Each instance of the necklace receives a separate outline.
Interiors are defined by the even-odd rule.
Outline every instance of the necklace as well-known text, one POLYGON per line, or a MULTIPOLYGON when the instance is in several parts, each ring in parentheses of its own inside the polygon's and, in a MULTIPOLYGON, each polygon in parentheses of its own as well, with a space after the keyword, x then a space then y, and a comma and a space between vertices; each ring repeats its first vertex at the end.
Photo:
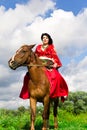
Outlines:
POLYGON ((45 50, 48 46, 49 45, 42 45, 42 50, 45 50))

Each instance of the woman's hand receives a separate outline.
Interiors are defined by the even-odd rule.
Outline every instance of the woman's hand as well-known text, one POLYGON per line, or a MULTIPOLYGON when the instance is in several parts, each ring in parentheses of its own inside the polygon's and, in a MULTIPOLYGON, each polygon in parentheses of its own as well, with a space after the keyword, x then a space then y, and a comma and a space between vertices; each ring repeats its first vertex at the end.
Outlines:
POLYGON ((53 66, 53 68, 57 68, 58 67, 57 63, 54 63, 53 66))

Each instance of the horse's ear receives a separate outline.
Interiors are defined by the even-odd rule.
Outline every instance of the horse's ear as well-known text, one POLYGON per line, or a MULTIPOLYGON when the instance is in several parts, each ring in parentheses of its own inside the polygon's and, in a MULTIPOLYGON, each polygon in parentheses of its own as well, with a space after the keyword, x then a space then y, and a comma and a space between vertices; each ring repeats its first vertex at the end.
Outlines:
POLYGON ((31 49, 37 44, 31 44, 33 45, 29 45, 29 49, 31 49))

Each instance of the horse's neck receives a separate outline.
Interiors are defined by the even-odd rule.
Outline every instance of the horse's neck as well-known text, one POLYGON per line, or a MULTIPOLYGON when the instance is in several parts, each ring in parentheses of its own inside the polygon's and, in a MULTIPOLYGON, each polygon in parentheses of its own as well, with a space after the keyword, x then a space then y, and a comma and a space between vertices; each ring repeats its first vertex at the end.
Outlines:
POLYGON ((42 68, 43 67, 33 66, 28 68, 29 76, 29 77, 33 83, 37 84, 41 81, 42 77, 43 74, 44 76, 44 72, 42 68))
POLYGON ((33 52, 32 51, 31 62, 30 64, 39 65, 37 64, 42 64, 42 63, 38 56, 36 55, 38 54, 36 54, 33 52))
POLYGON ((41 68, 42 63, 38 56, 34 53, 32 55, 31 61, 28 67, 29 74, 31 79, 34 81, 36 81, 40 79, 41 78, 40 74, 41 76, 43 72, 44 74, 42 67, 41 68), (38 78, 38 76, 39 76, 39 77, 38 78))

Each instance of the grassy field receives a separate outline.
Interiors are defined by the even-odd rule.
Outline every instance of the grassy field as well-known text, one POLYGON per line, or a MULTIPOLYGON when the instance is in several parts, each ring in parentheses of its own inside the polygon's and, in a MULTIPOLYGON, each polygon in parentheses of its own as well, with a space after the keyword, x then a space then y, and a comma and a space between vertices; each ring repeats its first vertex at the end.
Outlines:
MULTIPOLYGON (((0 130, 29 130, 30 122, 30 115, 28 111, 22 112, 21 113, 15 110, 16 111, 6 111, 0 110, 0 130)), ((71 113, 67 112, 63 110, 59 110, 58 116, 58 120, 59 128, 58 130, 87 130, 87 113, 82 113, 78 115, 74 115, 71 113)), ((41 130, 42 124, 42 120, 41 113, 38 113, 36 117, 35 126, 36 130, 41 130)), ((54 130, 53 123, 53 116, 51 112, 50 117, 50 130, 54 130)))

